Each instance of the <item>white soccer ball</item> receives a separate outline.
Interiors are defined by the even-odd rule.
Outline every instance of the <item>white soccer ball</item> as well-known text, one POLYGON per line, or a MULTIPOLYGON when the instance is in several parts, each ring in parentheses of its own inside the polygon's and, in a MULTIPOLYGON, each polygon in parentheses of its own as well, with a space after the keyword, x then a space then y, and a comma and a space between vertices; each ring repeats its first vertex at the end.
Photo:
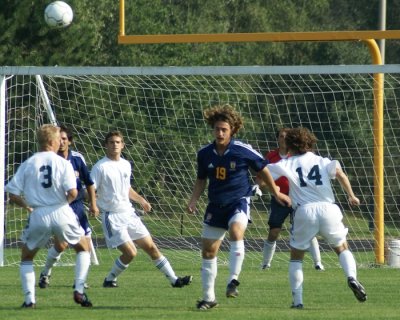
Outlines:
POLYGON ((66 3, 62 1, 54 1, 47 6, 45 10, 44 17, 47 24, 51 27, 66 27, 70 25, 73 19, 73 12, 71 7, 66 3))

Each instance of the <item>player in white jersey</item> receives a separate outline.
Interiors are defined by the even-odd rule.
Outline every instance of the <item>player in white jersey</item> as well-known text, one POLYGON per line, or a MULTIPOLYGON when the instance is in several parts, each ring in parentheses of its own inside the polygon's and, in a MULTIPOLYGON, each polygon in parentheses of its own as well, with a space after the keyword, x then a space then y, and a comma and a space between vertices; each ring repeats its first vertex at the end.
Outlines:
POLYGON ((292 205, 295 211, 294 215, 290 241, 291 251, 289 270, 289 276, 293 299, 292 307, 302 309, 303 305, 303 277, 302 264, 305 252, 309 247, 311 239, 319 234, 333 247, 338 256, 340 264, 347 278, 348 285, 359 302, 366 302, 367 296, 364 288, 357 279, 357 271, 355 259, 348 247, 346 237, 348 230, 342 223, 343 216, 335 201, 330 180, 336 178, 348 195, 349 205, 359 205, 361 201, 354 195, 351 185, 347 176, 343 171, 338 161, 320 157, 312 152, 317 141, 315 135, 305 128, 295 128, 288 131, 285 140, 292 157, 285 159, 273 164, 268 164, 268 168, 275 180, 284 175, 289 181, 289 196, 292 200, 292 205))
POLYGON ((150 203, 136 192, 131 186, 130 182, 131 172, 131 164, 120 156, 124 146, 124 142, 122 134, 118 131, 112 131, 107 134, 105 138, 106 156, 94 165, 91 172, 91 176, 97 191, 97 203, 92 205, 93 214, 101 213, 104 234, 108 247, 113 248, 117 248, 122 252, 121 256, 117 258, 112 268, 104 280, 103 287, 113 288, 118 286, 117 282, 117 278, 122 272, 126 270, 137 254, 136 244, 143 249, 151 258, 154 264, 167 278, 173 287, 180 288, 190 284, 192 280, 192 276, 177 277, 167 258, 163 256, 154 242, 148 230, 137 215, 131 203, 133 201, 141 205, 146 213, 152 209, 150 203))
POLYGON ((33 264, 33 260, 38 250, 46 245, 51 237, 54 236, 54 241, 58 243, 67 242, 73 246, 77 253, 76 259, 74 301, 84 307, 91 307, 92 305, 84 291, 84 285, 89 270, 90 260, 89 248, 84 237, 84 233, 69 205, 77 197, 76 179, 74 171, 70 163, 56 154, 60 145, 60 129, 52 125, 43 125, 38 131, 39 151, 20 165, 15 175, 7 185, 6 190, 9 194, 10 201, 29 211, 28 223, 21 237, 23 243, 21 256, 20 273, 24 297, 23 308, 36 308, 35 287, 35 276, 33 264))

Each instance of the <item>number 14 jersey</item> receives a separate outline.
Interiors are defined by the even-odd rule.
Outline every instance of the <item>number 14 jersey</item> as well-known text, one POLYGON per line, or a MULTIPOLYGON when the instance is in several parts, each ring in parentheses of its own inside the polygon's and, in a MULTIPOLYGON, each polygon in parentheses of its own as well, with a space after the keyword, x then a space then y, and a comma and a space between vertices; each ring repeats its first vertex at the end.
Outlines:
POLYGON ((284 175, 289 181, 289 197, 291 197, 293 209, 300 205, 304 205, 309 203, 324 202, 334 203, 335 200, 330 180, 336 178, 336 168, 340 168, 340 163, 336 160, 332 160, 318 156, 311 151, 301 155, 296 155, 273 164, 268 164, 268 168, 275 180, 284 175))

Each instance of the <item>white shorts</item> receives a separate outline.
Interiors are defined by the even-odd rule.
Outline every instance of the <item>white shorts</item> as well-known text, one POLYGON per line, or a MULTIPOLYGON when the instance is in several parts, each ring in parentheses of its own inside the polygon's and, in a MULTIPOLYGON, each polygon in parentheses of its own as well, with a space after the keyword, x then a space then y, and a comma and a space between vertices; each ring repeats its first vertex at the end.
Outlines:
MULTIPOLYGON (((203 224, 202 238, 207 239, 223 240, 227 231, 226 230, 225 228, 221 228, 210 226, 207 224, 203 224)), ((245 228, 247 228, 248 222, 248 215, 242 211, 233 216, 229 221, 228 224, 229 228, 233 222, 238 222, 242 224, 245 228)))
POLYGON ((38 207, 30 213, 27 226, 25 228, 22 233, 21 239, 28 249, 32 250, 45 247, 49 240, 54 235, 61 241, 65 241, 72 245, 76 245, 84 234, 84 232, 80 225, 76 215, 68 204, 65 205, 61 206, 38 207))
POLYGON ((132 207, 130 210, 122 212, 114 213, 116 212, 102 212, 102 224, 107 246, 110 248, 116 248, 121 245, 127 242, 132 241, 138 240, 150 235, 148 230, 139 217, 135 213, 135 211, 132 207))
POLYGON ((339 246, 345 242, 348 230, 342 223, 343 216, 339 207, 335 204, 322 202, 320 203, 313 203, 300 206, 295 210, 291 231, 290 244, 292 247, 300 250, 308 250, 311 241, 318 233, 334 248, 339 246))

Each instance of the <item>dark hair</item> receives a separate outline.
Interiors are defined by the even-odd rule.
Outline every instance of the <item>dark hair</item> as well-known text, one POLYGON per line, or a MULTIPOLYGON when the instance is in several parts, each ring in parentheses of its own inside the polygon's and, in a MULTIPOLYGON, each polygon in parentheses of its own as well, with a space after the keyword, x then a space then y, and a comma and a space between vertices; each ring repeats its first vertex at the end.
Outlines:
POLYGON ((107 144, 109 139, 114 136, 120 137, 122 142, 124 142, 124 140, 123 136, 121 132, 117 130, 113 130, 115 131, 111 131, 107 133, 104 140, 104 144, 107 144))
POLYGON ((318 141, 315 135, 308 129, 303 127, 295 128, 289 130, 286 135, 285 140, 287 146, 291 153, 298 154, 303 154, 314 149, 315 145, 318 141))
POLYGON ((65 132, 69 141, 72 142, 73 140, 73 135, 71 130, 67 127, 63 125, 61 125, 59 126, 60 130, 60 134, 61 132, 65 132))

